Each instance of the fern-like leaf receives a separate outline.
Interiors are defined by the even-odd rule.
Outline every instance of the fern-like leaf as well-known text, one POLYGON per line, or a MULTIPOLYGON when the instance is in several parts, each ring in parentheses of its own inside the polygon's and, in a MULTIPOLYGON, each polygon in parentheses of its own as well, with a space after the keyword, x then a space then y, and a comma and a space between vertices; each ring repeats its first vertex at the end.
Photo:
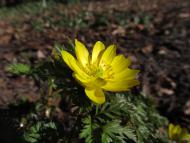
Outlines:
POLYGON ((90 116, 86 116, 88 117, 84 118, 83 122, 84 126, 82 130, 81 129, 80 138, 85 138, 85 142, 88 143, 93 143, 94 139, 93 138, 93 131, 99 126, 97 124, 93 123, 91 117, 90 116))

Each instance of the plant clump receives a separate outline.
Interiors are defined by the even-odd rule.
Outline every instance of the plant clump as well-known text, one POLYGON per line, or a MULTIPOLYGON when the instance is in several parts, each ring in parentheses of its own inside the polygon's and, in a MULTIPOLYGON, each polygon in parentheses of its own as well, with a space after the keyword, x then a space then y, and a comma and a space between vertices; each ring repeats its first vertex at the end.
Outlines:
MULTIPOLYGON (((17 119, 20 125, 19 130, 22 136, 21 142, 32 143, 78 143, 82 142, 89 143, 168 143, 168 137, 165 127, 167 126, 167 120, 163 117, 159 115, 150 99, 130 88, 138 84, 140 82, 136 79, 136 75, 140 71, 129 68, 130 60, 121 55, 116 56, 115 50, 115 46, 111 46, 106 49, 102 42, 98 42, 96 43, 92 53, 92 59, 87 59, 90 57, 87 51, 79 41, 76 41, 76 47, 71 44, 67 44, 66 46, 55 45, 51 55, 43 62, 39 64, 31 66, 32 65, 18 64, 10 65, 7 69, 14 74, 21 75, 31 76, 35 82, 39 84, 41 88, 41 95, 37 101, 32 103, 29 109, 17 119), (112 71, 104 67, 105 63, 109 63, 109 64, 115 73, 120 72, 125 74, 114 74, 115 78, 111 78, 112 71), (80 64, 67 52, 74 53, 74 48, 80 64), (86 90, 90 90, 88 89, 95 91, 90 93, 86 90), (87 55, 83 55, 85 51, 87 55), (118 82, 118 84, 114 84, 114 82, 118 82)), ((28 101, 23 100, 21 103, 15 106, 21 106, 28 101)))

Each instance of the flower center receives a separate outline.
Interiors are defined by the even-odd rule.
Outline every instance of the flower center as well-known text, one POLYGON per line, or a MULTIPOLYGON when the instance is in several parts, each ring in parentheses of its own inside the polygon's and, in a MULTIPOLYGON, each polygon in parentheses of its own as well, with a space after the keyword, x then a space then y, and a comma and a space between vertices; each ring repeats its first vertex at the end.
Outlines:
POLYGON ((100 67, 103 69, 103 72, 104 70, 102 78, 106 80, 109 80, 114 78, 114 73, 111 65, 109 65, 104 62, 103 61, 100 67))
POLYGON ((87 64, 84 70, 88 75, 95 77, 97 77, 97 78, 102 76, 103 74, 103 69, 100 68, 93 64, 87 64))
POLYGON ((111 66, 104 63, 100 65, 98 65, 98 66, 94 64, 90 64, 86 65, 85 69, 84 70, 87 74, 91 76, 96 78, 100 78, 104 80, 106 80, 113 79, 114 73, 111 66))

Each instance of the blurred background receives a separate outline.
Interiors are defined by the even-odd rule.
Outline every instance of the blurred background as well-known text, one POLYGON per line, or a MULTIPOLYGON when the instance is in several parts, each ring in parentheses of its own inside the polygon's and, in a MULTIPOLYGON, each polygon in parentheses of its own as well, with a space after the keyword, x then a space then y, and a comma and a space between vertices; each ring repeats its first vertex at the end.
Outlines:
MULTIPOLYGON (((6 113, 1 111, 3 109, 7 109, 8 105, 14 103, 21 98, 26 98, 30 101, 35 101, 39 96, 40 92, 39 88, 32 79, 25 76, 12 76, 5 70, 7 65, 13 63, 26 63, 32 65, 41 61, 45 60, 48 55, 50 55, 52 48, 55 43, 63 44, 70 39, 77 38, 85 43, 90 47, 98 40, 104 41, 107 45, 114 43, 118 46, 118 52, 126 53, 124 54, 133 60, 134 68, 140 68, 142 73, 140 74, 141 84, 137 89, 146 96, 149 96, 154 101, 157 108, 161 114, 167 117, 172 123, 178 123, 190 128, 190 10, 190 0, 96 0, 1 0, 0 2, 0 121, 5 120, 6 113)), ((0 122, 0 129, 4 123, 0 122)))

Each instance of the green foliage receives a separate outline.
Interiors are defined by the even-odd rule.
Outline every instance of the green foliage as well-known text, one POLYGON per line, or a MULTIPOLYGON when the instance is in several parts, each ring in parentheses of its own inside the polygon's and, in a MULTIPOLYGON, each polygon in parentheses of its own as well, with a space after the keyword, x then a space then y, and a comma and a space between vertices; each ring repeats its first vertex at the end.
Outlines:
POLYGON ((152 17, 146 13, 145 12, 139 13, 141 14, 134 12, 127 11, 125 12, 119 11, 115 13, 115 18, 116 16, 115 22, 123 27, 128 28, 130 28, 135 27, 139 25, 143 25, 145 29, 146 28, 150 28, 149 27, 151 23, 152 17))
POLYGON ((23 136, 25 141, 29 143, 40 143, 38 142, 43 141, 47 139, 48 137, 49 139, 49 134, 47 133, 52 133, 52 131, 56 131, 56 126, 54 122, 46 122, 48 123, 41 121, 43 122, 37 122, 37 123, 32 125, 29 129, 25 131, 24 136, 23 136))
POLYGON ((133 140, 134 141, 136 141, 136 137, 133 130, 127 127, 124 127, 119 124, 121 124, 119 120, 114 120, 112 121, 111 121, 106 124, 102 127, 103 131, 102 130, 101 142, 106 143, 115 142, 113 141, 121 142, 125 142, 126 137, 133 140))
POLYGON ((32 71, 31 67, 29 65, 25 64, 17 63, 19 64, 12 64, 6 67, 6 70, 12 73, 20 75, 22 74, 25 75, 29 75, 32 71))
POLYGON ((31 2, 31 1, 29 2, 18 5, 17 5, 14 7, 4 7, 0 8, 0 20, 3 19, 7 19, 7 18, 11 20, 11 21, 16 20, 20 18, 23 18, 23 16, 30 15, 35 15, 39 13, 44 11, 44 7, 46 10, 52 9, 56 4, 53 0, 49 1, 47 1, 47 7, 42 6, 44 5, 43 4, 42 0, 38 0, 31 2))
POLYGON ((83 138, 85 138, 85 142, 88 143, 92 143, 94 139, 93 138, 93 134, 92 134, 95 129, 98 128, 98 125, 94 123, 92 123, 92 120, 90 116, 89 116, 83 119, 83 121, 84 127, 81 133, 80 132, 80 137, 83 138))
POLYGON ((32 26, 35 30, 40 32, 43 31, 44 27, 44 25, 43 21, 37 20, 36 21, 32 21, 31 24, 32 26))
POLYGON ((80 12, 76 15, 70 15, 62 14, 60 20, 54 23, 54 25, 65 27, 76 28, 85 28, 89 26, 90 22, 88 18, 88 17, 90 14, 91 13, 87 12, 81 11, 83 12, 80 12))
POLYGON ((137 96, 137 95, 133 97, 133 95, 124 93, 120 94, 113 95, 107 94, 111 97, 110 102, 106 102, 105 104, 100 107, 97 107, 98 109, 95 115, 93 113, 89 118, 89 115, 83 120, 84 128, 81 130, 80 137, 85 139, 86 143, 97 142, 108 143, 115 142, 122 143, 127 142, 148 143, 154 143, 158 142, 159 143, 164 142, 164 135, 163 138, 158 134, 158 129, 163 126, 167 121, 157 113, 154 108, 150 103, 145 104, 147 99, 141 95, 137 96), (97 133, 98 130, 98 135, 97 133))

